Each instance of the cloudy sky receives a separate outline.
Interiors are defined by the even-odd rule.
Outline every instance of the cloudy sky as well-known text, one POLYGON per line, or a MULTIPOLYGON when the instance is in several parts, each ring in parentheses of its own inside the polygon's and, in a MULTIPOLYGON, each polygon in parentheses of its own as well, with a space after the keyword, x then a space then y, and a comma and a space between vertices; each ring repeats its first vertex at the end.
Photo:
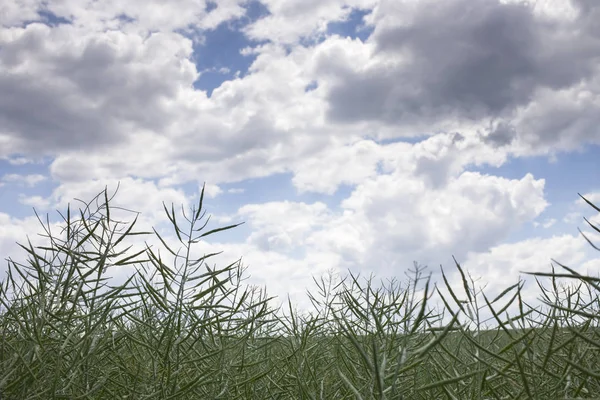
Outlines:
POLYGON ((438 275, 440 264, 452 271, 452 255, 494 292, 518 281, 520 271, 549 271, 551 258, 593 275, 600 271, 600 254, 594 253, 576 229, 585 229, 584 216, 600 220, 576 193, 600 203, 600 4, 595 0, 537 0, 529 4, 508 0, 217 0, 138 1, 28 0, 0 3, 0 255, 23 261, 24 256, 15 243, 43 231, 31 207, 55 224, 75 197, 89 201, 107 185, 111 194, 121 184, 113 204, 141 212, 140 228, 155 226, 178 249, 161 204, 192 206, 206 181, 211 227, 242 222, 246 224, 198 245, 197 254, 222 249, 221 263, 242 259, 254 284, 266 285, 271 294, 299 297, 325 271, 373 273, 380 278, 400 277, 417 261, 438 275))

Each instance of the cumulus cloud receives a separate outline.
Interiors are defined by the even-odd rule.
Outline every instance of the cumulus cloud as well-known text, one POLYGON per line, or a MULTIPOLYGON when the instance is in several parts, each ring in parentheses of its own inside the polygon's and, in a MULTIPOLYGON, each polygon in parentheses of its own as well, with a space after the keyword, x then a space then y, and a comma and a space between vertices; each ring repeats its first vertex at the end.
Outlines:
POLYGON ((309 233, 329 220, 327 206, 319 202, 312 204, 286 202, 273 202, 258 204, 251 204, 245 205, 238 210, 238 215, 246 217, 254 232, 248 237, 247 242, 264 251, 278 251, 284 253, 296 249, 304 247, 309 233))
POLYGON ((322 108, 315 95, 302 99, 304 88, 311 78, 303 75, 300 63, 307 56, 300 52, 290 58, 280 57, 281 48, 261 55, 257 60, 249 77, 227 82, 215 90, 211 99, 191 86, 199 74, 191 60, 192 41, 172 32, 155 32, 147 37, 120 31, 92 32, 70 25, 51 26, 31 24, 23 28, 4 29, 0 34, 0 40, 5 46, 0 54, 0 63, 6 67, 0 75, 0 89, 9 94, 0 105, 2 154, 5 158, 17 153, 56 156, 51 168, 59 178, 77 180, 117 174, 129 174, 145 177, 159 177, 169 184, 183 183, 198 176, 211 176, 216 182, 236 180, 285 171, 285 162, 301 157, 330 142, 328 134, 317 136, 322 108), (80 150, 85 148, 86 157, 83 163, 80 150))
POLYGON ((331 1, 309 0, 266 0, 262 2, 268 10, 270 14, 244 28, 247 35, 254 39, 264 39, 283 44, 295 44, 302 39, 314 39, 325 34, 327 30, 327 25, 331 22, 346 20, 353 9, 372 9, 377 2, 370 0, 335 0, 331 1))
POLYGON ((161 33, 153 34, 146 41, 141 37, 120 32, 90 33, 67 24, 52 28, 42 24, 31 24, 24 27, 0 30, 0 41, 3 47, 0 58, 3 71, 0 75, 0 88, 5 95, 0 106, 0 117, 3 127, 2 135, 12 137, 14 145, 4 151, 33 153, 67 151, 85 146, 117 146, 126 141, 125 130, 151 128, 157 132, 166 127, 168 100, 176 96, 179 85, 191 84, 196 76, 195 66, 188 59, 191 52, 191 42, 177 35, 161 33), (170 76, 174 81, 164 81, 163 76, 170 76))
MULTIPOLYGON (((519 281, 523 281, 524 288, 521 294, 523 301, 532 306, 538 306, 542 291, 532 275, 526 274, 535 272, 550 273, 553 267, 557 273, 567 273, 559 264, 564 265, 583 275, 596 277, 600 276, 600 258, 597 251, 573 228, 573 233, 556 235, 549 237, 533 237, 509 243, 499 243, 484 251, 470 251, 463 257, 458 260, 464 270, 475 282, 475 289, 483 288, 488 299, 492 299, 505 289, 519 281)), ((452 288, 462 288, 462 277, 453 265, 446 265, 444 269, 452 288)), ((600 242, 600 235, 585 223, 581 231, 597 246, 600 242)), ((553 290, 548 278, 537 277, 546 291, 553 290)), ((557 279, 558 286, 578 284, 577 280, 567 279, 557 279)), ((520 312, 516 303, 508 308, 509 315, 515 316, 520 312)), ((572 203, 576 208, 583 209, 584 202, 580 199, 572 203)), ((590 219, 596 223, 600 222, 599 213, 591 210, 595 216, 590 219)), ((487 310, 483 316, 493 322, 491 313, 487 310)), ((590 198, 597 198, 599 193, 587 193, 590 198)), ((549 225, 555 221, 550 219, 543 225, 549 225)), ((581 213, 576 220, 581 221, 581 213)), ((442 284, 442 292, 447 293, 442 284)))
POLYGON ((184 30, 196 27, 203 29, 213 29, 222 22, 245 15, 244 1, 234 0, 224 0, 214 3, 207 1, 183 0, 176 0, 167 4, 159 1, 140 2, 132 1, 124 3, 116 1, 107 1, 100 3, 89 0, 46 1, 26 0, 15 4, 3 4, 0 25, 7 26, 17 26, 28 21, 38 21, 49 22, 53 19, 98 31, 111 30, 128 30, 133 32, 146 33, 153 30, 170 31, 178 29, 184 30), (209 3, 214 4, 209 10, 209 3))
POLYGON ((375 244, 371 249, 370 254, 403 255, 404 259, 409 258, 427 264, 439 264, 440 254, 462 256, 469 250, 482 251, 505 239, 509 232, 540 214, 547 205, 543 194, 544 180, 535 180, 530 174, 519 180, 511 180, 469 172, 465 172, 450 182, 446 188, 434 190, 427 188, 422 180, 403 176, 382 176, 361 184, 341 206, 353 212, 361 222, 367 221, 377 236, 375 244))
MULTIPOLYGON (((116 192, 115 202, 110 205, 115 207, 114 218, 120 218, 131 219, 131 211, 140 212, 140 223, 148 227, 157 222, 164 219, 163 200, 168 207, 172 203, 177 207, 187 209, 192 205, 191 199, 186 196, 183 190, 169 187, 160 189, 154 182, 130 178, 125 178, 120 180, 113 179, 91 180, 74 183, 63 184, 54 189, 50 197, 53 206, 59 209, 66 208, 69 203, 75 205, 74 199, 80 199, 87 202, 107 188, 109 198, 116 192)), ((105 201, 102 195, 100 202, 105 201)))
POLYGON ((6 174, 0 178, 0 181, 5 182, 11 183, 15 183, 28 186, 29 187, 33 187, 39 183, 46 180, 47 178, 46 176, 39 174, 19 175, 21 174, 6 174))
MULTIPOLYGON (((28 236, 33 246, 48 245, 48 239, 34 233, 45 232, 37 217, 33 216, 22 219, 15 218, 5 213, 0 212, 0 253, 3 257, 0 266, 0 275, 3 279, 7 263, 6 259, 12 258, 17 262, 23 263, 25 259, 24 251, 19 247, 17 243, 22 244, 28 248, 28 236)), ((55 231, 60 231, 58 223, 54 223, 49 226, 55 231)))
POLYGON ((540 226, 546 229, 552 227, 557 221, 557 220, 553 218, 551 218, 544 220, 542 223, 534 221, 533 224, 536 227, 540 227, 540 226))
POLYGON ((405 176, 421 179, 426 187, 436 189, 445 187, 451 179, 463 172, 466 167, 486 165, 499 166, 505 162, 508 152, 482 142, 476 135, 463 136, 457 132, 447 134, 438 134, 414 144, 403 142, 396 142, 385 144, 379 144, 371 140, 361 140, 350 145, 323 150, 312 157, 298 162, 293 168, 294 174, 292 181, 299 190, 332 194, 343 184, 354 186, 379 175, 393 172, 405 176))
POLYGON ((375 30, 368 42, 362 45, 367 55, 359 58, 351 47, 337 47, 342 55, 327 61, 336 72, 327 95, 330 119, 340 122, 372 121, 378 123, 409 125, 417 131, 427 122, 431 133, 449 126, 453 129, 476 122, 484 126, 494 119, 496 127, 489 130, 486 140, 497 145, 507 145, 518 137, 520 143, 514 150, 531 153, 547 151, 548 147, 564 148, 565 144, 570 145, 597 140, 599 135, 595 118, 599 93, 596 81, 598 75, 597 56, 600 52, 600 38, 590 19, 597 6, 577 0, 574 4, 580 12, 572 20, 551 18, 545 13, 536 13, 531 5, 513 2, 452 0, 445 2, 419 1, 380 2, 370 18, 375 30))
MULTIPOLYGON (((355 185, 378 174, 378 164, 382 161, 385 154, 383 149, 372 141, 363 140, 350 145, 336 148, 331 150, 327 149, 317 156, 302 160, 295 166, 295 172, 292 182, 301 191, 310 191, 333 194, 340 184, 346 184, 355 185)), ((404 146, 410 148, 409 144, 400 144, 404 146)))
POLYGON ((425 180, 404 171, 389 174, 374 176, 358 185, 341 203, 341 211, 329 210, 322 204, 269 203, 242 207, 238 214, 249 217, 253 230, 248 242, 266 251, 280 251, 285 254, 294 248, 306 248, 307 253, 334 253, 340 256, 338 267, 359 271, 367 270, 388 275, 399 268, 405 269, 412 260, 428 265, 436 265, 447 261, 450 256, 464 257, 470 251, 485 251, 503 241, 511 232, 540 215, 547 205, 543 192, 544 179, 535 179, 530 173, 517 181, 467 171, 450 178, 447 184, 433 189, 425 180))
POLYGON ((49 210, 50 203, 49 199, 37 195, 31 196, 27 196, 22 193, 19 197, 19 203, 26 205, 31 206, 38 210, 42 210, 46 211, 49 210))
MULTIPOLYGON (((191 60, 193 41, 173 31, 187 25, 200 26, 212 14, 222 12, 221 21, 240 17, 244 11, 237 2, 221 3, 214 9, 183 0, 172 7, 179 10, 177 19, 154 3, 138 9, 113 4, 71 3, 48 3, 48 11, 71 20, 72 24, 16 26, 2 30, 0 60, 5 72, 0 78, 0 87, 11 101, 0 105, 2 157, 17 153, 59 154, 55 167, 78 172, 83 177, 98 171, 161 178, 165 184, 179 184, 198 176, 211 177, 216 184, 293 170, 297 186, 310 190, 304 168, 319 164, 320 152, 354 144, 366 136, 385 138, 455 132, 465 137, 475 135, 487 144, 518 155, 547 151, 549 147, 567 148, 599 138, 596 127, 597 89, 594 79, 598 42, 590 15, 597 8, 581 0, 572 4, 573 14, 570 19, 521 4, 492 0, 474 3, 457 0, 442 3, 420 2, 324 2, 316 8, 297 3, 264 2, 271 15, 248 24, 246 32, 250 36, 271 20, 303 32, 317 31, 328 22, 346 18, 354 8, 374 9, 366 19, 375 31, 367 42, 331 36, 313 45, 288 46, 274 38, 271 44, 254 47, 255 60, 244 78, 237 77, 215 89, 210 99, 192 86, 199 73, 191 60), (168 173, 164 176, 158 167, 122 161, 124 152, 140 158, 157 160, 168 173), (75 166, 81 148, 91 150, 95 165, 75 166), (109 13, 121 24, 108 30, 97 30, 91 21, 111 21, 109 13), (150 34, 120 26, 135 23, 159 32, 150 34), (304 90, 313 82, 316 90, 304 90)), ((487 151, 488 159, 480 162, 499 163, 494 151, 487 151)), ((359 179, 346 176, 339 181, 352 185, 359 179)), ((371 176, 372 168, 361 171, 359 176, 371 176)), ((333 185, 316 189, 330 193, 333 185)), ((289 33, 296 38, 305 33, 289 33)))
POLYGON ((23 0, 25 1, 13 2, 3 2, 0 6, 0 26, 14 26, 28 20, 36 20, 39 16, 37 11, 42 5, 42 0, 23 0))
POLYGON ((519 141, 514 151, 515 155, 526 155, 546 152, 550 150, 554 152, 581 149, 586 144, 593 143, 600 144, 600 133, 598 129, 600 121, 600 77, 593 79, 559 91, 544 89, 539 90, 536 99, 518 111, 514 119, 519 141))

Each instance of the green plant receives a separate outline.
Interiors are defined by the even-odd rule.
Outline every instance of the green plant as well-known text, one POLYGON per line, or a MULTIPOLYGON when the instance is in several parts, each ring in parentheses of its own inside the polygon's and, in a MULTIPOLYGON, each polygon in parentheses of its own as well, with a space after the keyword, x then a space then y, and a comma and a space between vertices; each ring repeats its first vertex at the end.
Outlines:
POLYGON ((569 273, 533 273, 541 293, 542 305, 534 307, 522 301, 523 282, 518 282, 491 300, 455 260, 463 287, 453 288, 442 268, 443 286, 438 287, 417 263, 404 284, 395 280, 380 283, 351 274, 338 278, 331 275, 315 279, 316 289, 308 292, 313 309, 298 311, 288 298, 286 306, 275 307, 265 291, 245 283, 245 269, 239 260, 219 269, 206 263, 219 252, 192 259, 191 247, 201 240, 237 225, 208 230, 203 208, 204 188, 197 206, 192 208, 189 216, 182 210, 185 225, 176 217, 174 207, 162 206, 184 251, 172 249, 158 232, 133 232, 137 218, 128 226, 112 217, 107 189, 79 210, 80 218, 72 218, 70 207, 63 218, 67 226, 56 236, 46 227, 47 246, 21 246, 28 255, 27 265, 9 260, 7 275, 0 286, 0 397, 10 399, 102 399, 106 398, 137 399, 520 399, 591 398, 600 396, 600 356, 599 301, 600 279, 579 274, 575 269, 555 263, 569 273), (164 262, 160 253, 146 244, 143 250, 119 249, 131 235, 155 235, 173 259, 172 267, 164 262), (109 273, 125 266, 133 267, 131 276, 119 285, 110 284, 109 273), (440 308, 429 305, 433 295, 438 295, 444 306, 440 308), (495 329, 488 328, 482 314, 491 313, 495 329), (519 307, 516 317, 506 313, 511 304, 519 307))

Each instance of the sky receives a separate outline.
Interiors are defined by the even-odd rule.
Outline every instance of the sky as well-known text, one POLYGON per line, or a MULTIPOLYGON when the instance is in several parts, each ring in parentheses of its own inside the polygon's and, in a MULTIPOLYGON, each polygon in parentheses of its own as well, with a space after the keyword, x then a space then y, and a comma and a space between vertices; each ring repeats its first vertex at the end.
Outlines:
MULTIPOLYGON (((537 297, 536 284, 521 271, 550 271, 552 259, 592 276, 600 273, 600 257, 579 234, 578 227, 592 239, 599 239, 584 221, 600 222, 598 215, 577 194, 600 204, 600 3, 594 0, 540 0, 526 3, 510 0, 218 0, 139 1, 28 0, 0 3, 0 255, 21 261, 27 257, 16 243, 43 243, 43 229, 33 211, 47 217, 57 233, 67 206, 80 207, 74 199, 89 201, 106 187, 111 194, 120 186, 111 205, 140 212, 138 230, 157 229, 176 250, 179 246, 161 204, 189 207, 197 203, 202 185, 206 183, 205 209, 212 215, 209 227, 245 223, 197 244, 194 255, 223 250, 215 262, 220 265, 242 259, 251 283, 267 287, 268 293, 306 304, 305 291, 314 287, 312 278, 328 273, 352 273, 404 280, 414 261, 427 267, 437 282, 441 264, 452 282, 459 282, 452 256, 490 293, 497 293, 523 278, 528 297, 537 297)), ((130 244, 162 247, 155 237, 131 237, 130 244)), ((124 278, 131 270, 114 271, 115 280, 124 278)), ((124 220, 133 221, 134 214, 123 212, 124 220)))

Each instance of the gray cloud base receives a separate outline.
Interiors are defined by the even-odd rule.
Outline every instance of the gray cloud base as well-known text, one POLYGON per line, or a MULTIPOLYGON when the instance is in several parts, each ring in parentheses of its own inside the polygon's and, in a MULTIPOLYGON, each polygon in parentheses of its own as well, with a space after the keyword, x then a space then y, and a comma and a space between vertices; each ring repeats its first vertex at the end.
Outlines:
MULTIPOLYGON (((584 81, 590 83, 598 72, 597 64, 600 53, 600 30, 591 18, 598 15, 600 7, 591 1, 576 1, 580 15, 574 20, 558 20, 534 13, 531 6, 490 0, 483 1, 455 0, 436 2, 426 0, 402 5, 391 14, 396 18, 405 11, 409 16, 406 21, 385 23, 387 17, 382 17, 370 39, 376 46, 376 56, 396 62, 376 63, 368 68, 340 68, 341 75, 328 94, 330 118, 337 122, 375 121, 390 124, 433 124, 443 120, 482 121, 501 118, 506 120, 492 131, 488 140, 497 145, 510 143, 516 132, 510 121, 519 110, 536 101, 541 89, 556 91, 572 88, 584 81)), ((528 140, 544 141, 544 131, 522 132, 528 135, 528 140)), ((575 110, 569 115, 574 119, 578 117, 579 112, 575 110)), ((382 4, 380 14, 386 11, 382 4)), ((553 119, 551 114, 542 117, 553 119)), ((598 137, 597 127, 594 134, 598 137)))

